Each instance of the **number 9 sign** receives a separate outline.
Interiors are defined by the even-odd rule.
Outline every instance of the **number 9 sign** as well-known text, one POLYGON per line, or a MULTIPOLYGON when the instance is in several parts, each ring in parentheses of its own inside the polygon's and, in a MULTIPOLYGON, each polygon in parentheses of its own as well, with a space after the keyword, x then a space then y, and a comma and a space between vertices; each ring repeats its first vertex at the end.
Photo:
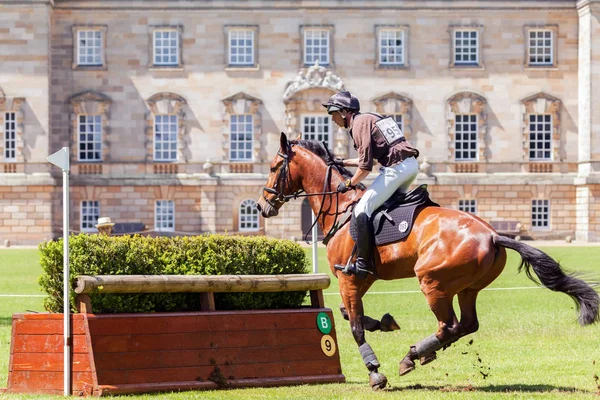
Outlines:
POLYGON ((336 345, 334 339, 329 335, 324 335, 321 339, 321 347, 323 352, 326 356, 330 357, 334 355, 336 351, 336 345))

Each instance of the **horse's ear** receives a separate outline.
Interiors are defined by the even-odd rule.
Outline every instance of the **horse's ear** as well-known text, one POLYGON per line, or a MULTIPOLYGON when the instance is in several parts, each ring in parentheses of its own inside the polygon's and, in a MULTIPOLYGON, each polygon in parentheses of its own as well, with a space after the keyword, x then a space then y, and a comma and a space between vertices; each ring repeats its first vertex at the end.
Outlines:
POLYGON ((284 154, 288 154, 289 148, 289 144, 286 136, 284 132, 281 132, 280 141, 280 152, 284 154))

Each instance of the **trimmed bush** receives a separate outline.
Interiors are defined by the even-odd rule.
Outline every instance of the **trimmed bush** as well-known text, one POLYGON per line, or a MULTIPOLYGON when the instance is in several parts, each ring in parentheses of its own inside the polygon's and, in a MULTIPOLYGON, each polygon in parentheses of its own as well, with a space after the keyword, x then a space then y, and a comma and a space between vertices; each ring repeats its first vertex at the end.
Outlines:
MULTIPOLYGON (((302 248, 292 241, 256 236, 207 235, 191 237, 148 237, 139 235, 115 237, 81 234, 69 237, 70 254, 69 261, 71 283, 73 288, 78 275, 256 275, 297 274, 308 273, 308 261, 302 248)), ((171 311, 192 311, 200 309, 199 293, 152 293, 148 294, 91 294, 92 309, 98 313, 162 312, 171 311)), ((63 312, 63 240, 55 241, 42 242, 39 247, 43 274, 38 280, 48 297, 43 301, 47 312, 63 312)), ((215 293, 215 303, 218 310, 227 310, 294 308, 300 307, 306 296, 306 292, 282 292, 278 293, 215 293)), ((71 309, 75 312, 74 292, 71 292, 71 309)))

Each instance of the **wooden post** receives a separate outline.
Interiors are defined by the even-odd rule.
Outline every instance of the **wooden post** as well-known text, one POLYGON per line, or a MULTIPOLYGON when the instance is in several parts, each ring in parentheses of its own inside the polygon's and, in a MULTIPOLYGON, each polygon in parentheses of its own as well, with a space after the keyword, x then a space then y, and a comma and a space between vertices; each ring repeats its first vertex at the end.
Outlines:
POLYGON ((76 297, 76 301, 78 313, 85 314, 92 313, 92 309, 90 296, 87 294, 78 294, 76 297))
POLYGON ((216 310, 214 298, 214 293, 212 292, 204 292, 200 294, 200 303, 201 311, 214 311, 216 310))
POLYGON ((319 290, 312 290, 310 291, 311 303, 311 307, 314 308, 323 308, 325 307, 324 303, 324 299, 322 289, 317 289, 319 290))

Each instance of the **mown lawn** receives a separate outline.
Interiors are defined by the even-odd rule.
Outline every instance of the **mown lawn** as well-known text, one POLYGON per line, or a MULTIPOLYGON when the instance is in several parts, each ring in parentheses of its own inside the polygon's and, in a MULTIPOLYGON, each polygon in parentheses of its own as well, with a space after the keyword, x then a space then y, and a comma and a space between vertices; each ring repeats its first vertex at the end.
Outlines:
MULTIPOLYGON (((374 394, 368 386, 368 377, 346 321, 342 319, 337 310, 340 301, 335 278, 325 296, 326 305, 334 310, 342 368, 347 380, 347 384, 319 385, 279 388, 261 388, 130 396, 122 396, 131 399, 263 399, 352 399, 356 398, 481 399, 535 398, 558 399, 598 398, 600 392, 600 326, 582 328, 577 324, 574 304, 566 295, 539 289, 522 274, 517 274, 519 258, 515 252, 509 250, 509 260, 504 272, 490 288, 479 295, 478 308, 481 330, 438 354, 438 360, 402 378, 397 375, 398 363, 413 343, 434 332, 437 323, 428 308, 415 279, 377 283, 365 298, 366 313, 378 318, 386 312, 393 314, 403 329, 390 333, 367 333, 367 338, 382 364, 381 371, 388 377, 390 384, 386 390, 374 394)), ((37 250, 0 249, 0 294, 40 294, 37 282, 40 271, 37 250)), ((0 387, 6 387, 10 346, 10 318, 13 313, 29 310, 42 311, 42 297, 0 297, 0 387)), ((561 261, 566 268, 585 272, 592 276, 600 277, 600 247, 556 247, 542 249, 561 261)), ((1 399, 41 399, 49 396, 11 395, 3 394, 1 399)), ((320 271, 327 271, 324 250, 320 248, 320 271)))

